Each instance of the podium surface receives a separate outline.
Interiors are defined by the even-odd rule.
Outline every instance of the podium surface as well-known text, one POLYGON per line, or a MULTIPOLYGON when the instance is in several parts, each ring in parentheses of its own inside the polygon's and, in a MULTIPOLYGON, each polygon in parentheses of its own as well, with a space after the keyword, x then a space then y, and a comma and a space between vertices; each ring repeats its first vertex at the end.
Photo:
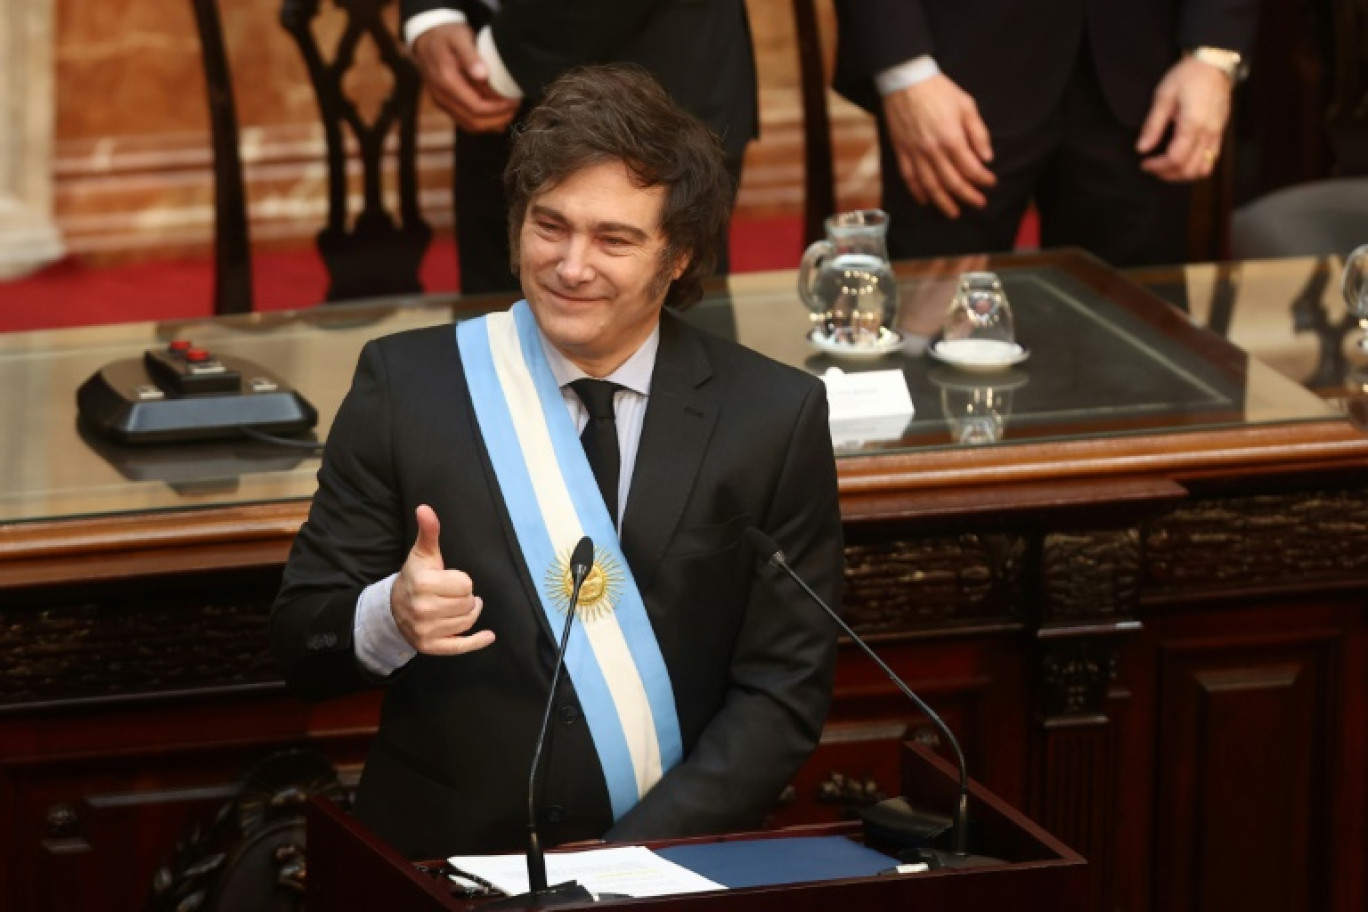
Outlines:
MULTIPOLYGON (((897 875, 881 875, 758 886, 700 893, 566 905, 566 909, 610 906, 622 909, 641 907, 738 912, 785 910, 823 912, 848 904, 863 910, 926 908, 1008 908, 1016 910, 1082 910, 1085 906, 1087 861, 992 793, 970 781, 971 811, 977 843, 970 848, 1000 861, 970 868, 897 875)), ((381 908, 395 912, 429 912, 478 909, 486 900, 453 895, 444 878, 423 872, 330 801, 314 798, 308 809, 308 856, 307 907, 311 912, 348 912, 381 908)), ((904 745, 903 776, 906 794, 916 803, 929 808, 952 808, 958 794, 958 782, 950 765, 923 746, 904 745)), ((652 847, 707 842, 723 845, 747 840, 832 835, 859 837, 858 824, 837 823, 824 825, 656 843, 652 847)))

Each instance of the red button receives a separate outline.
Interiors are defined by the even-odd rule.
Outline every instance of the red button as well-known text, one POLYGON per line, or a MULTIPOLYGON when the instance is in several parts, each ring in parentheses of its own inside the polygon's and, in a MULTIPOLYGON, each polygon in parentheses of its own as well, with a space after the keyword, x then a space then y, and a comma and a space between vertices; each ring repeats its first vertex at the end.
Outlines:
POLYGON ((208 350, 196 347, 192 347, 185 351, 186 360, 193 363, 197 363, 210 360, 211 356, 208 350))
POLYGON ((167 349, 172 352, 184 352, 192 347, 189 339, 174 339, 168 343, 167 349))

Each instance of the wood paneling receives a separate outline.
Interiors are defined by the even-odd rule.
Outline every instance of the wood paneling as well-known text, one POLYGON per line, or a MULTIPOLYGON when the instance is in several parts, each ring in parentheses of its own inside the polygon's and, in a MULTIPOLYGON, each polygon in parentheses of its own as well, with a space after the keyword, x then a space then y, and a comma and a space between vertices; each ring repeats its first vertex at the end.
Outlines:
POLYGON ((1328 716, 1334 704, 1331 688, 1339 630, 1308 634, 1300 631, 1250 643, 1228 635, 1218 643, 1180 637, 1164 642, 1161 660, 1160 729, 1157 754, 1158 808, 1155 873, 1157 906, 1172 910, 1304 910, 1326 908, 1329 790, 1331 762, 1328 716))
MULTIPOLYGON (((1119 522, 1086 527, 1070 514, 1000 501, 997 510, 982 509, 984 493, 968 491, 966 515, 874 520, 848 517, 852 572, 848 616, 961 736, 973 775, 1089 857, 1093 906, 1119 910, 1363 909, 1368 680, 1368 579, 1352 565, 1308 576, 1269 555, 1264 576, 1223 580, 1156 571, 1173 565, 1168 551, 1152 566, 1143 547, 1190 513, 1203 515, 1220 505, 1231 524, 1255 522, 1262 497, 1154 501, 1148 518, 1093 502, 1092 521, 1113 515, 1119 522), (975 528, 947 532, 945 522, 969 523, 975 528)), ((253 662, 233 658, 234 616, 214 609, 223 598, 248 604, 260 621, 274 589, 272 569, 219 563, 213 573, 186 572, 220 547, 234 553, 231 531, 204 536, 181 555, 171 539, 149 546, 134 578, 82 581, 85 556, 40 561, 48 583, 6 588, 6 606, 18 623, 64 623, 63 603, 82 604, 77 637, 53 640, 44 678, 0 712, 0 819, 0 851, 16 863, 0 867, 0 905, 23 909, 134 908, 182 829, 213 808, 249 762, 281 747, 313 743, 354 772, 376 723, 377 695, 310 706, 286 698, 269 674, 254 683, 236 680, 253 662), (133 620, 162 629, 170 599, 175 601, 180 635, 228 645, 228 654, 168 691, 117 665, 138 654, 127 633, 133 620), (105 683, 82 691, 88 672, 105 683)), ((841 650, 832 715, 821 745, 774 816, 775 823, 836 819, 898 788, 892 745, 909 737, 935 744, 935 733, 867 658, 847 644, 841 650)), ((1293 511, 1333 526, 1337 498, 1312 487, 1278 494, 1293 511)), ((1208 533, 1191 550, 1200 561, 1230 562, 1249 545, 1243 538, 1208 533)), ((214 520, 215 510, 180 517, 193 544, 192 516, 214 520)), ((29 539, 40 550, 55 528, 29 539)), ((266 655, 262 634, 253 655, 266 655)))

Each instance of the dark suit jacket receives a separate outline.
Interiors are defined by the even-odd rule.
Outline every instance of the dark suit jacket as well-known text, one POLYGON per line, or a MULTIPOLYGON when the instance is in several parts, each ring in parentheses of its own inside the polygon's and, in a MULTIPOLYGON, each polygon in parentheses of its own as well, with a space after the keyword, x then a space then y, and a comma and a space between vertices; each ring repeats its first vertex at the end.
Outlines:
POLYGON ((638 63, 652 73, 676 102, 711 126, 722 138, 729 156, 735 159, 759 130, 754 55, 744 0, 503 0, 494 16, 480 0, 400 0, 404 19, 426 10, 446 8, 462 9, 475 27, 489 22, 502 60, 531 101, 535 101, 547 84, 576 65, 618 62, 638 63))
MULTIPOLYGON (((816 743, 829 702, 834 659, 835 628, 789 581, 760 579, 741 532, 754 524, 780 542, 794 567, 834 604, 840 595, 843 565, 839 510, 824 388, 815 378, 689 327, 667 313, 623 526, 623 549, 643 597, 671 677, 686 757, 614 827, 603 777, 572 687, 562 689, 545 763, 546 842, 603 836, 633 840, 755 826, 816 743)), ((385 838, 411 857, 436 857, 458 852, 518 851, 524 843, 529 760, 549 686, 555 640, 516 552, 511 526, 475 422, 451 326, 388 336, 365 346, 354 382, 333 426, 309 517, 296 540, 272 617, 272 646, 291 686, 304 697, 319 698, 373 686, 354 656, 352 630, 356 601, 363 587, 398 570, 416 537, 414 508, 427 502, 441 518, 441 548, 446 565, 468 571, 485 603, 479 624, 497 633, 492 647, 462 657, 417 657, 388 680, 380 730, 363 774, 357 812, 385 838)))
POLYGON ((1259 0, 936 0, 836 0, 839 29, 835 89, 870 110, 876 110, 878 100, 872 77, 877 72, 923 54, 933 55, 941 69, 975 99, 981 114, 993 135, 1016 135, 1037 126, 1060 98, 1086 33, 1104 95, 1118 121, 1137 130, 1148 111, 1156 85, 1184 48, 1206 45, 1248 52, 1252 41, 1259 0))

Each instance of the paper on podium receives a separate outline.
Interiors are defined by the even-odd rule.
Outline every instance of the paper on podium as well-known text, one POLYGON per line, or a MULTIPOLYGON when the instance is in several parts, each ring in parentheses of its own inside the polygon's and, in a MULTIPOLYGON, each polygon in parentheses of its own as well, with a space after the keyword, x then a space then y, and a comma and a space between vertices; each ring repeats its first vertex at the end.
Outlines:
MULTIPOLYGON (((640 846, 624 846, 571 852, 553 852, 545 856, 548 883, 552 885, 574 880, 595 895, 616 894, 634 897, 660 896, 727 889, 723 886, 640 846)), ((447 861, 459 871, 476 874, 510 896, 527 892, 529 887, 526 856, 522 854, 453 856, 447 861)))

